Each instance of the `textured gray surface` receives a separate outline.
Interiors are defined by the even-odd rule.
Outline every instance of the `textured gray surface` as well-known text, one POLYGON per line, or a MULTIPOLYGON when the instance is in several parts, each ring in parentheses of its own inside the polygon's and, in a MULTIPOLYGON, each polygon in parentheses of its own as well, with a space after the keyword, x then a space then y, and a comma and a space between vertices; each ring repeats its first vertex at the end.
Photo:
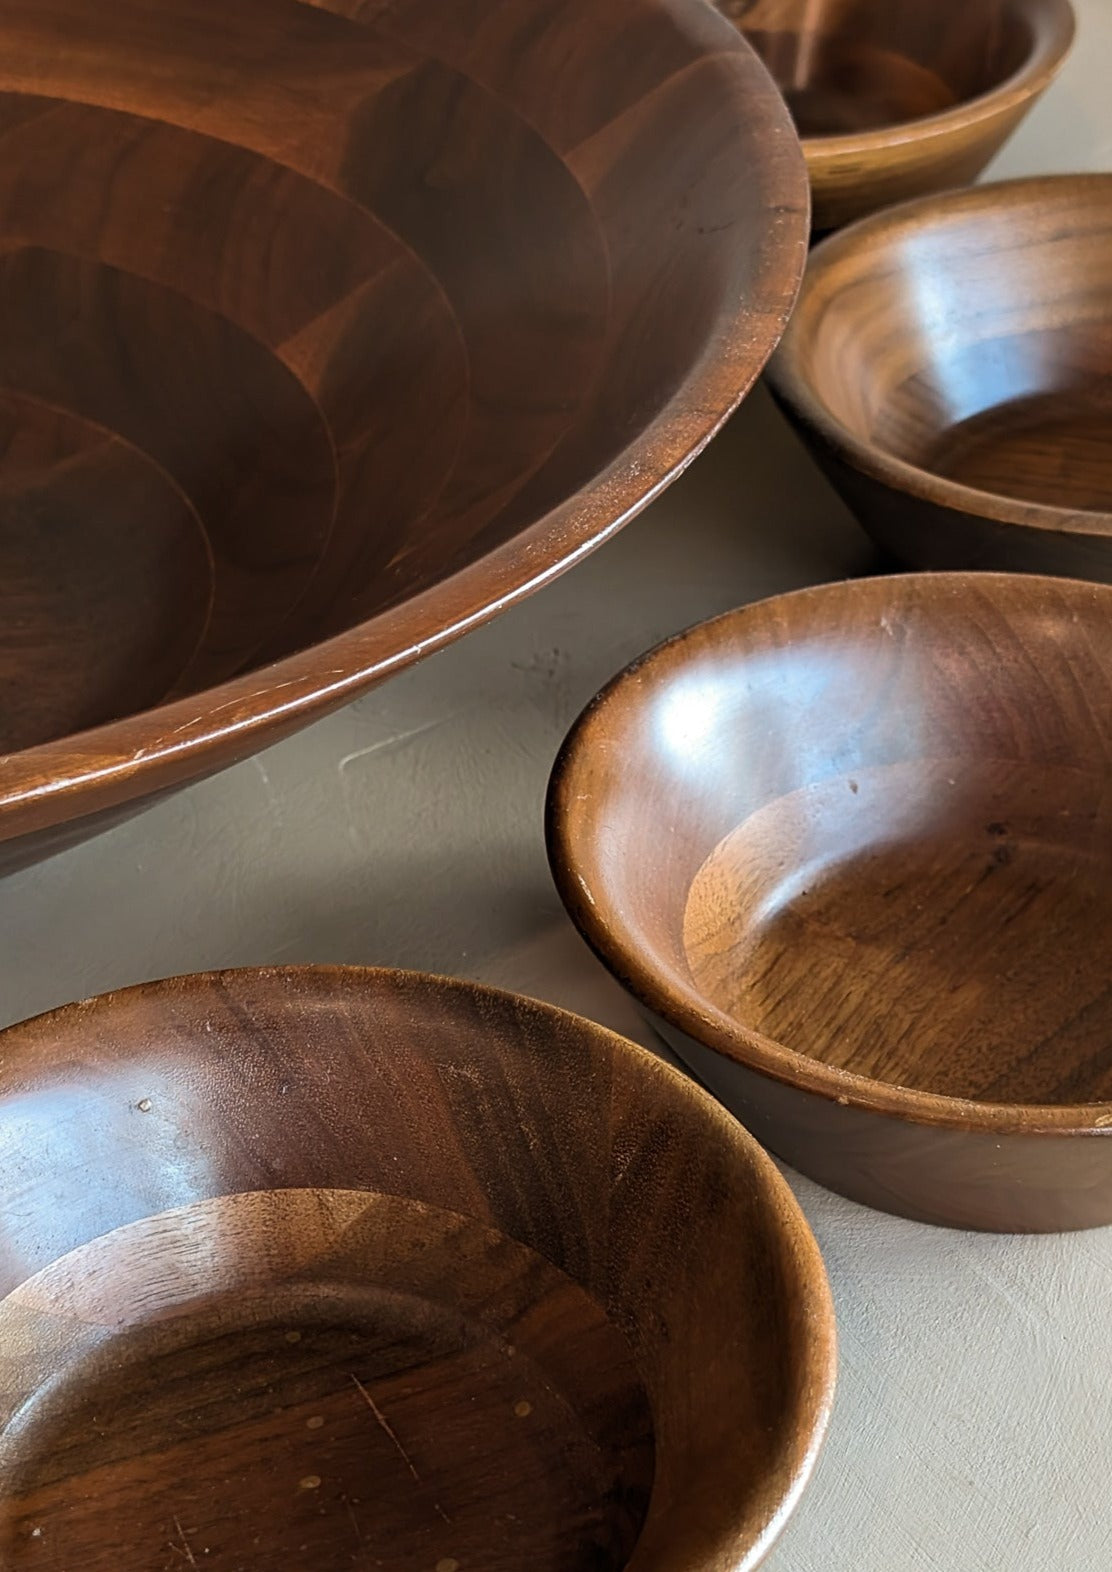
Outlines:
MULTIPOLYGON (((741 601, 868 568, 870 549, 759 390, 716 443, 648 513, 572 573, 497 622, 298 737, 161 805, 102 838, 0 884, 0 1018, 8 1022, 77 997, 160 975, 235 964, 318 961, 401 964, 472 976, 554 1000, 649 1042, 635 1010, 582 946, 555 899, 544 858, 539 814, 556 745, 583 703, 628 658, 680 627, 741 601)), ((826 1255, 838 1306, 842 1366, 834 1422, 814 1483, 768 1565, 773 1572, 1073 1572, 1112 1568, 1112 1230, 1055 1238, 995 1238, 936 1230, 871 1213, 789 1174, 826 1255)), ((992 175, 1112 166, 1112 0, 1080 0, 1081 40, 1062 77, 992 170, 992 175)))

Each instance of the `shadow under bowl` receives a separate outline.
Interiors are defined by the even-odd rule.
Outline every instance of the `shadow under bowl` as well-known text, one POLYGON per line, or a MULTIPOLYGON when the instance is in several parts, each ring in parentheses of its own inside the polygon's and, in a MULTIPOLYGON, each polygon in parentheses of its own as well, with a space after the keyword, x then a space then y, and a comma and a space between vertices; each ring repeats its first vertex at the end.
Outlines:
POLYGON ((788 1188, 757 1144, 700 1090, 652 1055, 582 1019, 509 995, 416 974, 318 968, 223 973, 155 983, 82 1003, 7 1030, 0 1045, 0 1559, 10 1572, 119 1572, 120 1568, 286 1569, 457 1572, 709 1572, 758 1564, 810 1474, 826 1423, 835 1373, 832 1305, 818 1249, 788 1188))
POLYGON ((971 182, 994 156, 1055 77, 1074 39, 1074 16, 1068 0, 896 0, 717 0, 718 6, 754 45, 783 93, 801 137, 811 180, 815 231, 826 232, 897 201, 971 182))
POLYGON ((706 442, 758 375, 794 301, 806 249, 807 180, 789 116, 750 47, 701 0, 505 0, 496 7, 430 0, 358 7, 231 0, 217 12, 184 0, 124 0, 114 8, 13 0, 0 22, 0 865, 18 865, 78 840, 135 805, 268 745, 536 589, 627 521, 706 442))
POLYGON ((608 686, 573 728, 555 767, 548 800, 549 851, 555 879, 573 920, 603 961, 633 992, 697 1075, 779 1156, 831 1188, 870 1205, 932 1222, 996 1230, 1054 1230, 1112 1222, 1112 793, 1112 588, 1025 575, 940 574, 858 580, 773 598, 696 627, 643 658, 608 686))
POLYGON ((892 558, 916 567, 1020 570, 1112 581, 1112 175, 1048 177, 989 185, 904 205, 834 236, 813 251, 796 316, 768 378, 779 403, 862 525, 892 558))

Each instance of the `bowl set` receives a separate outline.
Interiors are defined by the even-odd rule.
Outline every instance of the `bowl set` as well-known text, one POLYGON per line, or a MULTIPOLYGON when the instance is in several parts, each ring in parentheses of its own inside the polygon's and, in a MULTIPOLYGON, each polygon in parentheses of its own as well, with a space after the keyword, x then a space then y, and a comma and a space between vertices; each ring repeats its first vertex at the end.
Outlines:
POLYGON ((0 867, 32 863, 287 735, 539 588, 631 519, 701 451, 766 366, 773 396, 883 553, 885 573, 756 602, 678 634, 615 677, 573 726, 552 771, 544 825, 553 877, 573 922, 692 1074, 584 1019, 469 982, 364 968, 265 968, 168 979, 74 1004, 0 1033, 0 1563, 16 1572, 385 1568, 392 1572, 740 1572, 762 1561, 810 1477, 832 1406, 836 1344, 830 1291, 815 1239, 767 1150, 858 1202, 932 1223, 993 1230, 1060 1230, 1112 1222, 1112 176, 1059 176, 964 189, 1052 80, 1074 35, 1067 0, 984 0, 980 5, 778 0, 352 0, 125 0, 110 13, 80 0, 10 0, 0 15, 0 311, 0 867))

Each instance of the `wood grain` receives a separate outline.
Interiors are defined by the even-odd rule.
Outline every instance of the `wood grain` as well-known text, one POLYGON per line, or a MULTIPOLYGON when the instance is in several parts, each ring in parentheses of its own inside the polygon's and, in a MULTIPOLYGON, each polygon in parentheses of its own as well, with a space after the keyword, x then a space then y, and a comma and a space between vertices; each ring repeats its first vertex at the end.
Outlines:
POLYGON ((1068 0, 934 0, 927 6, 919 0, 717 0, 719 8, 740 27, 761 55, 781 89, 801 135, 812 186, 814 226, 820 234, 907 198, 969 183, 984 169, 1053 80, 1073 42, 1075 20, 1068 0))
POLYGON ((319 969, 218 974, 147 985, 42 1017, 2 1034, 0 1079, 0 1558, 13 1569, 252 1568, 455 1568, 711 1572, 757 1565, 811 1467, 827 1418, 833 1378, 833 1316, 819 1254, 789 1191, 757 1144, 698 1089, 647 1053, 587 1022, 509 995, 412 974, 319 969))
POLYGON ((1112 224, 1112 176, 1054 176, 989 185, 923 200, 856 226, 815 249, 795 320, 769 378, 779 401, 864 526, 892 558, 915 566, 1019 569, 1112 581, 1112 272, 1107 263, 1112 224))
POLYGON ((10 864, 39 855, 138 800, 232 761, 411 661, 538 585, 623 523, 707 440, 759 373, 789 313, 802 265, 807 202, 804 167, 786 115, 748 46, 698 0, 619 0, 603 15, 585 0, 507 0, 496 16, 446 0, 316 6, 285 0, 125 0, 107 11, 76 0, 9 0, 0 16, 0 399, 14 438, 41 446, 36 484, 1 516, 0 843, 10 864), (62 557, 77 556, 55 587, 28 538, 31 506, 62 557), (81 522, 70 444, 78 441, 93 520, 90 541, 69 545, 81 522), (77 658, 103 640, 104 658, 77 658))
POLYGON ((781 1157, 853 1198, 934 1221, 998 1229, 1073 1227, 1112 1221, 1112 987, 1112 812, 1107 784, 1112 752, 1112 589, 1033 575, 938 575, 837 584, 760 603, 682 634, 617 679, 574 728, 554 772, 548 809, 551 864, 565 903, 590 943, 651 1010, 699 1073, 781 1157))

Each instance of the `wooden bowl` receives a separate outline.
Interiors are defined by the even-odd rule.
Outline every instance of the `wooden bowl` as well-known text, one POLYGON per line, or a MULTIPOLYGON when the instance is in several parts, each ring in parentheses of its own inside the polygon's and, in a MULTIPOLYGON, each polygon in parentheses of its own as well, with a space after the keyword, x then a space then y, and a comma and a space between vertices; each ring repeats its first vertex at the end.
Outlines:
POLYGON ((871 1205, 935 1223, 999 1230, 1053 1230, 1112 1222, 1112 791, 1112 588, 1032 576, 950 574, 872 579, 817 588, 752 605, 679 635, 616 678, 578 722, 559 757, 549 793, 548 830, 553 873, 573 919, 604 962, 636 994, 692 1069, 772 1151, 831 1188, 871 1205))
POLYGON ((582 1019, 508 994, 409 973, 315 968, 230 972, 147 985, 72 1006, 6 1031, 0 1042, 0 1560, 9 1572, 109 1572, 189 1566, 216 1572, 367 1569, 437 1572, 719 1572, 756 1566, 780 1529, 813 1465, 831 1405, 835 1358, 831 1301, 818 1250, 789 1190, 757 1144, 703 1093, 650 1054, 582 1019))
POLYGON ((541 584, 626 522, 708 439, 758 374, 793 304, 806 251, 807 179, 789 117, 752 50, 700 0, 400 0, 396 1, 205 0, 8 0, 0 16, 0 754, 0 838, 10 866, 80 838, 141 800, 247 755, 435 648, 541 584))
POLYGON ((1047 572, 1112 582, 1112 175, 1048 177, 986 186, 911 203, 838 234, 814 251, 792 329, 769 377, 775 394, 832 481, 874 539, 896 560, 923 567, 970 567, 1047 572))
POLYGON ((811 179, 815 229, 825 232, 899 200, 969 182, 983 170, 1053 80, 1072 44, 1075 23, 1068 0, 795 0, 718 0, 719 8, 737 24, 756 47, 783 92, 800 133, 811 179))

